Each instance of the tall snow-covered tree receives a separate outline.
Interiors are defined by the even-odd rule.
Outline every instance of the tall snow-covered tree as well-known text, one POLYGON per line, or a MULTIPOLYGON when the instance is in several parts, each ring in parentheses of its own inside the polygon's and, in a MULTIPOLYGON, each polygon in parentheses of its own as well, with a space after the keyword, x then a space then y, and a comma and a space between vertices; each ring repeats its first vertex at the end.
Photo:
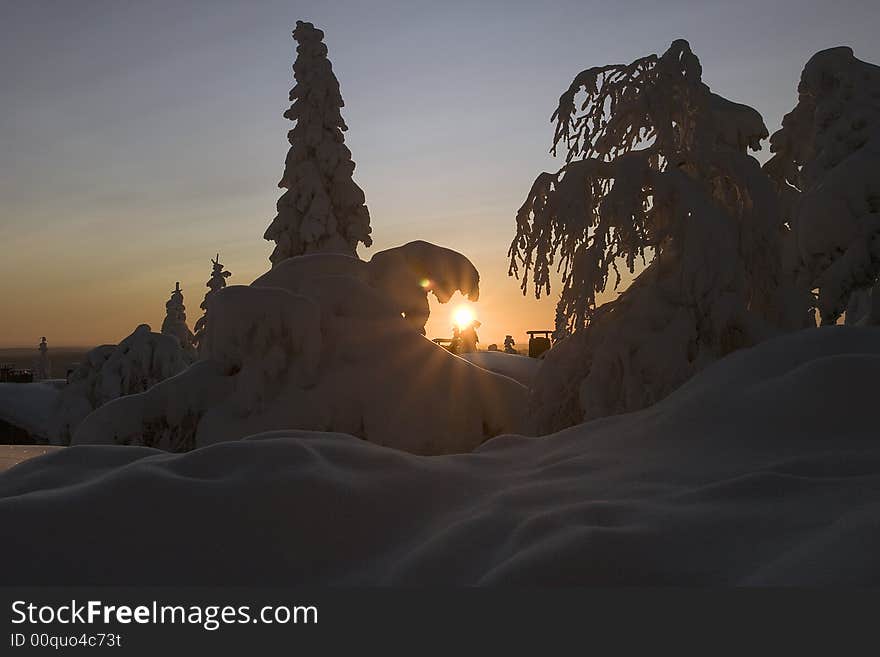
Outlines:
POLYGON ((162 323, 161 334, 170 335, 177 338, 188 360, 194 360, 196 353, 194 343, 194 337, 187 324, 183 295, 179 282, 177 282, 168 302, 166 302, 166 316, 162 323))
POLYGON ((369 213, 365 203, 364 193, 352 178, 355 166, 342 134, 348 129, 339 111, 344 105, 338 81, 327 57, 327 47, 322 41, 324 34, 311 23, 298 21, 292 35, 298 43, 296 60, 293 67, 296 84, 290 93, 291 107, 284 113, 284 117, 297 123, 287 136, 291 145, 286 159, 284 173, 278 186, 287 190, 277 201, 277 214, 266 231, 264 238, 275 242, 276 246, 270 257, 273 266, 286 258, 316 252, 337 252, 354 256, 359 242, 368 247, 372 244, 369 213))
POLYGON ((205 312, 202 316, 196 323, 194 327, 194 343, 196 347, 200 347, 206 331, 208 319, 208 300, 211 295, 226 286, 226 278, 231 277, 231 272, 224 270, 224 265, 220 264, 218 252, 216 259, 212 259, 212 272, 210 278, 206 284, 209 289, 199 307, 205 312))
POLYGON ((661 399, 705 365, 738 348, 756 343, 780 327, 804 325, 808 303, 799 299, 781 272, 780 254, 784 228, 776 190, 747 149, 757 150, 768 133, 759 112, 716 95, 702 80, 702 67, 685 40, 676 40, 662 56, 648 55, 629 64, 594 67, 579 73, 561 98, 552 119, 556 124, 552 154, 561 146, 567 150, 566 165, 557 172, 540 174, 517 215, 517 232, 509 250, 511 275, 521 273, 524 294, 532 283, 536 296, 550 292, 553 265, 562 275, 557 327, 575 331, 548 353, 533 388, 533 403, 541 431, 553 430, 595 417, 641 409, 661 399), (596 295, 621 283, 620 265, 634 273, 637 265, 645 267, 630 286, 612 302, 597 306, 596 295))
POLYGON ((848 322, 880 323, 880 289, 877 282, 880 271, 880 67, 857 59, 849 47, 837 47, 816 53, 805 65, 798 87, 798 103, 784 118, 782 128, 771 137, 771 151, 776 153, 763 167, 779 186, 786 218, 794 237, 786 261, 802 287, 817 290, 816 303, 823 324, 834 324, 845 310, 848 322))

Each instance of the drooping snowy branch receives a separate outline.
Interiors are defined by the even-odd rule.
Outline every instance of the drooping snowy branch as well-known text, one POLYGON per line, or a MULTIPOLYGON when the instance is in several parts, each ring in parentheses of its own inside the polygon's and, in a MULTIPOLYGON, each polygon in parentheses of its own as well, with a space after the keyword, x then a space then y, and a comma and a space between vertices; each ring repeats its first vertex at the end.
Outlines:
MULTIPOLYGON (((633 274, 636 265, 660 254, 691 212, 682 184, 694 188, 682 175, 706 186, 704 191, 736 216, 750 211, 755 202, 747 187, 753 174, 747 166, 731 165, 738 155, 759 147, 767 131, 757 111, 713 94, 701 80, 701 66, 686 41, 676 40, 661 58, 651 54, 630 64, 591 68, 579 74, 561 99, 552 119, 556 124, 552 152, 562 143, 567 147, 566 165, 555 174, 543 173, 537 178, 517 216, 517 232, 509 251, 511 276, 522 276, 522 292, 527 292, 530 274, 536 296, 549 293, 554 261, 563 285, 559 308, 571 326, 586 326, 596 307, 596 295, 606 289, 612 276, 615 290, 620 283, 619 261, 633 274), (575 101, 581 91, 587 95, 578 107, 575 101)), ((775 228, 751 227, 766 233, 754 239, 776 240, 775 228)), ((773 268, 772 257, 761 264, 773 268)))
POLYGON ((339 109, 344 106, 337 79, 327 58, 327 46, 322 42, 323 32, 310 23, 298 21, 293 35, 298 43, 296 60, 293 67, 297 84, 290 92, 291 107, 284 113, 284 117, 297 123, 287 136, 291 146, 287 154, 284 173, 278 186, 287 190, 277 201, 278 213, 266 231, 264 238, 275 242, 276 246, 270 258, 274 265, 289 257, 317 252, 336 252, 355 255, 358 244, 372 245, 370 219, 363 191, 351 178, 355 167, 349 149, 345 146, 343 133, 347 128, 339 109))

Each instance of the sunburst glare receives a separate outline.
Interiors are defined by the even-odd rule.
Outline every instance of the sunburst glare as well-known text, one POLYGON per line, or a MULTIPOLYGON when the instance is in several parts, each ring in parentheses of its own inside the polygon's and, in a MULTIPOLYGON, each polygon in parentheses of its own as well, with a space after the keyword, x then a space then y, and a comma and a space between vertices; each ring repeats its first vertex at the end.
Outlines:
POLYGON ((475 315, 471 307, 462 305, 456 308, 453 313, 453 317, 454 323, 459 329, 463 329, 471 325, 475 319, 475 315))

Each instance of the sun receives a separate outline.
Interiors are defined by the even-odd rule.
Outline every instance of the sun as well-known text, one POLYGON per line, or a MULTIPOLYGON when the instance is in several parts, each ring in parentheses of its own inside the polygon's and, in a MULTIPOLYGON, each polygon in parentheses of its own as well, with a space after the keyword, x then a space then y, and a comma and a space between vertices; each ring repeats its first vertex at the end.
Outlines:
POLYGON ((471 325, 475 319, 475 316, 471 308, 464 306, 459 306, 453 313, 454 324, 460 329, 464 329, 471 325))

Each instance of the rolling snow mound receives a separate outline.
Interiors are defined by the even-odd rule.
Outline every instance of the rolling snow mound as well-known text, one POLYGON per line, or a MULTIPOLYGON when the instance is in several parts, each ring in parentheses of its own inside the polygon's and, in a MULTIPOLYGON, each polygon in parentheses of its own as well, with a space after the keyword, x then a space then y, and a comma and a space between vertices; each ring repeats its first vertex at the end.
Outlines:
POLYGON ((17 566, 6 571, 7 584, 104 584, 565 585, 879 585, 880 573, 880 422, 875 386, 880 377, 880 330, 868 328, 829 327, 798 332, 736 353, 711 366, 659 404, 639 412, 600 419, 541 438, 501 435, 468 454, 426 457, 409 454, 336 433, 275 431, 175 455, 146 447, 76 446, 19 465, 0 476, 0 553, 17 566))

